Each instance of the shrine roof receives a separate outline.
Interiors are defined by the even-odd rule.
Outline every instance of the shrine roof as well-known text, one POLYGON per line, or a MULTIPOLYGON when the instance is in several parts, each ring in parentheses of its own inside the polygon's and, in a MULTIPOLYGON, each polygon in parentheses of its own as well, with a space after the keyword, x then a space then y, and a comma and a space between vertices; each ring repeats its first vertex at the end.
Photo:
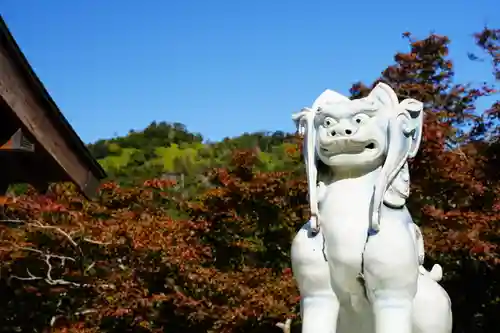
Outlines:
POLYGON ((29 63, 0 14, 0 113, 0 163, 2 167, 0 175, 0 187, 5 183, 30 183, 41 186, 50 182, 73 181, 87 197, 92 196, 100 182, 106 175, 105 171, 93 157, 90 152, 59 109, 29 63))

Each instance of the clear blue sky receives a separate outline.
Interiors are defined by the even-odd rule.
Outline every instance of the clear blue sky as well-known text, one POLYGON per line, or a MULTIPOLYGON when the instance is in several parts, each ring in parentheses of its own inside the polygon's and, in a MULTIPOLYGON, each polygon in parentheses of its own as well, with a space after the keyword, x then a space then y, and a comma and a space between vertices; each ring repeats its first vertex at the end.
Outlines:
POLYGON ((370 82, 392 61, 394 53, 407 47, 400 35, 406 30, 423 37, 432 31, 450 36, 452 40, 452 53, 457 65, 457 75, 464 80, 483 80, 489 77, 488 67, 468 62, 466 53, 474 49, 471 34, 481 29, 485 24, 500 27, 499 0, 340 1, 254 0, 250 1, 236 0, 142 0, 0 0, 0 11, 35 70, 67 118, 85 142, 125 134, 131 129, 142 129, 153 120, 185 123, 190 130, 200 132, 208 139, 214 140, 248 131, 267 130, 293 130, 290 114, 310 104, 326 87, 347 93, 350 84, 358 80, 370 82))

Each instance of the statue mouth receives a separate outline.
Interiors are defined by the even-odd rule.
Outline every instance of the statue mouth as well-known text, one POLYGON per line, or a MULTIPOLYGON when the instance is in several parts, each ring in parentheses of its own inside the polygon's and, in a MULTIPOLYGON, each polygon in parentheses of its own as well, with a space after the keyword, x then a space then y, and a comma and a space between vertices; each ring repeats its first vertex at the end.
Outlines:
POLYGON ((377 146, 374 142, 362 143, 358 143, 346 140, 331 142, 328 146, 320 146, 320 149, 323 154, 331 156, 343 154, 350 154, 352 155, 364 153, 366 151, 372 151, 376 150, 377 146))

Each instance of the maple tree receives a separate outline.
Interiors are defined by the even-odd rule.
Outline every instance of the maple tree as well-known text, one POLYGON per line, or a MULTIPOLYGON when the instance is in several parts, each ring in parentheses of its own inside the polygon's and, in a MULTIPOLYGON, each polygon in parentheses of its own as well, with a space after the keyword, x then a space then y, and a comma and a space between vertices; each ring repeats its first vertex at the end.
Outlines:
POLYGON ((244 166, 237 163, 247 155, 235 154, 235 171, 215 170, 212 176, 225 183, 228 189, 226 194, 217 189, 205 193, 197 202, 187 204, 194 218, 190 220, 172 220, 167 208, 173 201, 178 202, 170 181, 156 179, 145 182, 143 187, 122 188, 112 183, 103 184, 97 202, 87 202, 70 187, 58 184, 45 196, 27 195, 14 198, 7 204, 4 214, 10 217, 2 224, 2 265, 3 317, 0 321, 0 331, 29 331, 46 329, 56 332, 125 332, 161 332, 165 331, 236 332, 281 330, 275 326, 283 317, 293 316, 298 302, 297 293, 286 256, 296 225, 305 219, 305 186, 294 196, 287 196, 288 187, 296 188, 295 181, 286 180, 285 175, 247 174, 253 179, 242 180, 244 166), (250 222, 253 218, 247 215, 243 226, 236 219, 218 239, 211 239, 229 220, 218 219, 225 214, 245 214, 238 207, 244 205, 259 205, 268 212, 280 210, 272 194, 282 188, 282 205, 295 209, 302 203, 304 215, 294 217, 284 224, 286 211, 282 211, 279 221, 262 221, 257 229, 250 222), (252 249, 246 228, 265 234, 266 249, 252 249), (251 256, 250 252, 261 258, 260 262, 233 263, 233 257, 242 260, 251 256), (206 219, 217 205, 221 205, 225 195, 232 198, 227 208, 218 207, 219 212, 206 219), (283 258, 278 266, 264 252, 273 255, 279 252, 283 258), (283 230, 274 236, 270 230, 274 224, 283 230), (231 258, 221 253, 223 247, 235 254, 231 258), (248 186, 253 186, 254 195, 249 197, 248 186), (274 187, 267 186, 274 181, 274 187), (279 250, 278 241, 283 245, 279 250))
MULTIPOLYGON (((498 99, 489 110, 476 110, 478 99, 488 96, 492 97, 498 93, 493 84, 484 83, 478 86, 456 82, 453 63, 449 56, 449 38, 434 34, 423 40, 416 40, 407 32, 403 36, 410 41, 410 52, 395 54, 395 64, 386 69, 379 80, 391 84, 400 98, 416 98, 424 103, 425 112, 424 135, 419 153, 410 164, 412 183, 412 194, 410 198, 409 207, 416 222, 420 224, 426 240, 426 250, 432 262, 436 260, 442 264, 447 275, 444 284, 452 299, 456 332, 469 331, 475 327, 485 328, 498 326, 499 322, 494 313, 498 313, 500 300, 499 270, 500 202, 500 184, 493 171, 498 161, 495 151, 498 147, 498 99)), ((492 58, 494 76, 498 79, 500 31, 486 28, 475 36, 477 44, 492 58)), ((350 91, 354 97, 366 95, 370 88, 358 82, 350 91)))
MULTIPOLYGON (((290 270, 289 248, 296 231, 308 218, 307 188, 303 173, 292 167, 289 171, 261 172, 258 148, 234 151, 229 165, 211 170, 206 176, 212 187, 189 199, 177 192, 174 181, 152 179, 137 187, 121 187, 111 182, 102 185, 97 200, 85 201, 71 185, 55 184, 45 196, 29 191, 23 195, 9 198, 4 208, 1 233, 0 320, 0 331, 7 332, 220 332, 281 332, 276 324, 292 317, 297 328, 298 295, 290 270)), ((453 61, 448 56, 449 39, 435 34, 419 41, 406 32, 410 47, 409 52, 396 54, 394 64, 383 71, 379 80, 390 84, 401 98, 412 97, 424 102, 426 113, 423 142, 419 153, 411 163, 412 191, 408 207, 424 233, 428 255, 426 265, 437 261, 444 266, 445 277, 443 283, 452 299, 456 332, 495 332, 500 325, 497 314, 500 309, 500 177, 496 171, 500 150, 498 123, 500 114, 498 100, 487 110, 476 110, 477 101, 486 96, 494 99, 496 91, 493 84, 472 85, 455 82, 453 61)), ((491 59, 494 80, 498 79, 499 55, 499 30, 485 29, 474 37, 485 55, 473 59, 491 59)), ((296 166, 301 162, 299 137, 287 146, 286 153, 296 166)), ((365 95, 370 87, 358 82, 351 90, 353 97, 365 95)))

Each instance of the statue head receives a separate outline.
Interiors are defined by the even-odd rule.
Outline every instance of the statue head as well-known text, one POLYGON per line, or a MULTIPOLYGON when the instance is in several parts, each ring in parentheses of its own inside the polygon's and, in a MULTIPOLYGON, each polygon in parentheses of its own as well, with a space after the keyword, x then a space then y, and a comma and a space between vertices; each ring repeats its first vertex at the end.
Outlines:
POLYGON ((423 120, 423 103, 413 99, 406 99, 399 102, 396 93, 388 84, 378 83, 367 97, 354 100, 328 89, 316 99, 311 109, 306 109, 306 117, 295 117, 295 119, 307 119, 308 124, 305 139, 308 155, 305 156, 309 182, 317 182, 317 171, 310 176, 309 169, 317 169, 318 163, 323 163, 333 172, 374 169, 381 168, 381 174, 374 189, 373 208, 374 228, 378 227, 379 212, 382 202, 392 207, 400 207, 404 205, 409 194, 409 180, 407 160, 417 154, 421 139, 423 120))
POLYGON ((344 98, 335 103, 326 103, 316 108, 315 125, 316 131, 316 153, 320 161, 333 170, 338 172, 344 169, 351 170, 360 168, 364 169, 377 166, 381 164, 387 148, 386 136, 384 126, 384 112, 373 101, 361 99, 351 101, 345 96, 344 98))

